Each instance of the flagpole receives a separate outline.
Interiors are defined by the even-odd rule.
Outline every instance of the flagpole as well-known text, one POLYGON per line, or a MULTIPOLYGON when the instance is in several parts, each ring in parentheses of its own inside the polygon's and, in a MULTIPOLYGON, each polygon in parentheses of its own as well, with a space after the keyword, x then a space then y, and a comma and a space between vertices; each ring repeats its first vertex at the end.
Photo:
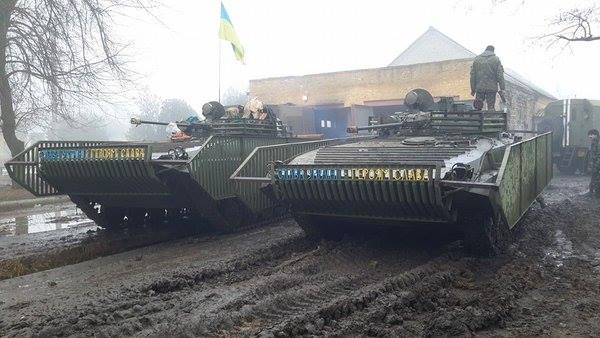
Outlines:
POLYGON ((221 101, 221 39, 219 36, 218 57, 218 98, 219 104, 221 101))

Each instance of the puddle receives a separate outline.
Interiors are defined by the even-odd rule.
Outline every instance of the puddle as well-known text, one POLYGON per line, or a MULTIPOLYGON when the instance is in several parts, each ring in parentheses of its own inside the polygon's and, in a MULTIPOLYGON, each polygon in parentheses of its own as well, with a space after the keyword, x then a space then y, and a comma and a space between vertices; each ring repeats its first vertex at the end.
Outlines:
POLYGON ((560 267, 564 266, 564 262, 569 259, 574 258, 591 263, 600 269, 600 251, 585 244, 584 244, 575 252, 572 242, 567 237, 562 230, 556 230, 555 235, 555 246, 546 250, 545 257, 546 260, 551 260, 556 267, 560 267))
POLYGON ((0 235, 19 235, 35 233, 77 227, 92 222, 80 210, 73 207, 62 210, 45 212, 27 215, 11 217, 0 219, 0 235))
POLYGON ((546 258, 554 261, 554 264, 558 267, 562 267, 566 259, 572 258, 576 256, 573 249, 573 244, 566 236, 563 231, 559 229, 555 233, 555 238, 556 246, 552 248, 546 250, 546 258))

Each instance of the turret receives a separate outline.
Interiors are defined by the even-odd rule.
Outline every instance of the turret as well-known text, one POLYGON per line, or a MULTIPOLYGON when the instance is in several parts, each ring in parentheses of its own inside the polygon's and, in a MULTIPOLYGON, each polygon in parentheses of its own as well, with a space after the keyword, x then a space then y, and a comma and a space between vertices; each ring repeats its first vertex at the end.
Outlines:
POLYGON ((361 131, 377 131, 380 136, 387 136, 396 134, 411 135, 446 134, 479 133, 488 134, 500 132, 506 130, 506 113, 500 112, 471 110, 465 103, 455 103, 452 97, 442 97, 435 101, 430 93, 423 89, 414 89, 407 93, 404 101, 405 111, 395 113, 387 117, 370 117, 368 126, 358 127, 354 126, 346 128, 348 133, 357 133, 361 131))
POLYGON ((230 135, 269 136, 288 137, 289 133, 286 128, 275 115, 269 106, 265 106, 256 99, 252 99, 245 106, 237 105, 225 107, 218 102, 214 101, 209 102, 203 105, 202 110, 205 120, 201 121, 195 115, 183 121, 171 122, 143 120, 135 117, 131 118, 130 123, 136 125, 148 124, 151 125, 171 126, 171 141, 185 141, 196 138, 206 137, 212 135, 230 135))

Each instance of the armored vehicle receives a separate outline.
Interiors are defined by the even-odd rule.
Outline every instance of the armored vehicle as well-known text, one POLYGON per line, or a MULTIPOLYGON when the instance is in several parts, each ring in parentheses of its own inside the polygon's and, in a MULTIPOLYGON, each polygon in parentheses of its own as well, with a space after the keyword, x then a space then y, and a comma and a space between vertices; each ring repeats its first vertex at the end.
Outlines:
POLYGON ((371 119, 371 125, 348 129, 358 137, 343 139, 308 142, 262 147, 256 150, 254 156, 260 155, 263 162, 269 157, 273 162, 268 174, 261 178, 259 170, 248 169, 257 163, 251 155, 232 177, 240 182, 245 180, 270 184, 276 200, 289 207, 301 227, 311 236, 335 236, 351 228, 386 226, 426 226, 436 224, 455 228, 465 233, 465 243, 470 250, 480 253, 493 253, 502 250, 509 233, 552 178, 551 147, 551 133, 537 134, 526 134, 526 138, 507 132, 507 116, 505 112, 489 111, 473 111, 464 104, 454 103, 451 98, 441 98, 437 104, 426 90, 418 89, 408 93, 405 100, 406 111, 397 113, 387 119, 371 119))
POLYGON ((587 134, 589 130, 594 129, 600 130, 600 101, 596 100, 580 99, 569 99, 555 101, 548 104, 543 111, 541 116, 535 118, 536 129, 540 131, 552 131, 553 135, 553 159, 559 170, 563 173, 572 174, 576 172, 584 173, 587 172, 588 162, 588 151, 590 146, 587 134))
MULTIPOLYGON (((184 215, 203 218, 216 228, 231 229, 240 225, 242 221, 249 222, 269 215, 270 210, 257 210, 253 213, 238 197, 234 185, 227 179, 246 156, 257 146, 283 143, 292 141, 285 127, 273 114, 269 108, 260 106, 247 109, 241 106, 223 107, 217 101, 204 104, 203 113, 207 120, 201 121, 196 117, 176 123, 145 121, 133 118, 131 122, 136 125, 145 124, 170 125, 172 129, 171 141, 165 142, 42 141, 36 143, 5 164, 11 178, 36 196, 45 196, 66 194, 91 219, 101 226, 107 228, 137 225, 169 218, 178 218, 184 215)), ((257 190, 246 192, 250 195, 261 193, 257 190)))

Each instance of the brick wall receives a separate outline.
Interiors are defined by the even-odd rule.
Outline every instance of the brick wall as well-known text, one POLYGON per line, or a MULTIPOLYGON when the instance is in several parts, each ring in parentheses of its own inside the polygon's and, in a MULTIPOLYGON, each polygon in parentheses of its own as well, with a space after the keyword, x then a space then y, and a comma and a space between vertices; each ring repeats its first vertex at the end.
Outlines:
MULTIPOLYGON (((469 75, 472 59, 463 59, 413 65, 317 74, 312 75, 251 80, 249 88, 251 96, 259 97, 263 102, 271 104, 287 104, 315 106, 327 104, 340 104, 345 106, 364 105, 368 101, 400 100, 412 89, 423 88, 428 90, 434 97, 451 96, 458 100, 471 100, 469 75)), ((527 89, 509 83, 507 89, 512 114, 511 119, 511 128, 532 128, 532 117, 552 100, 527 89)))
POLYGON ((251 80, 249 88, 251 96, 255 96, 268 103, 275 104, 293 103, 299 105, 315 105, 337 103, 341 103, 346 106, 361 105, 366 101, 403 99, 407 92, 415 88, 426 88, 435 96, 451 96, 470 97, 469 82, 464 80, 464 75, 469 73, 471 60, 460 60, 408 66, 391 67, 309 75, 296 77, 273 78, 257 80, 251 80), (303 96, 307 96, 307 101, 303 103, 303 96))
POLYGON ((506 87, 508 105, 510 108, 510 113, 508 117, 509 121, 509 128, 514 129, 534 129, 533 120, 534 116, 539 116, 548 103, 552 102, 553 100, 530 90, 508 82, 506 87))

